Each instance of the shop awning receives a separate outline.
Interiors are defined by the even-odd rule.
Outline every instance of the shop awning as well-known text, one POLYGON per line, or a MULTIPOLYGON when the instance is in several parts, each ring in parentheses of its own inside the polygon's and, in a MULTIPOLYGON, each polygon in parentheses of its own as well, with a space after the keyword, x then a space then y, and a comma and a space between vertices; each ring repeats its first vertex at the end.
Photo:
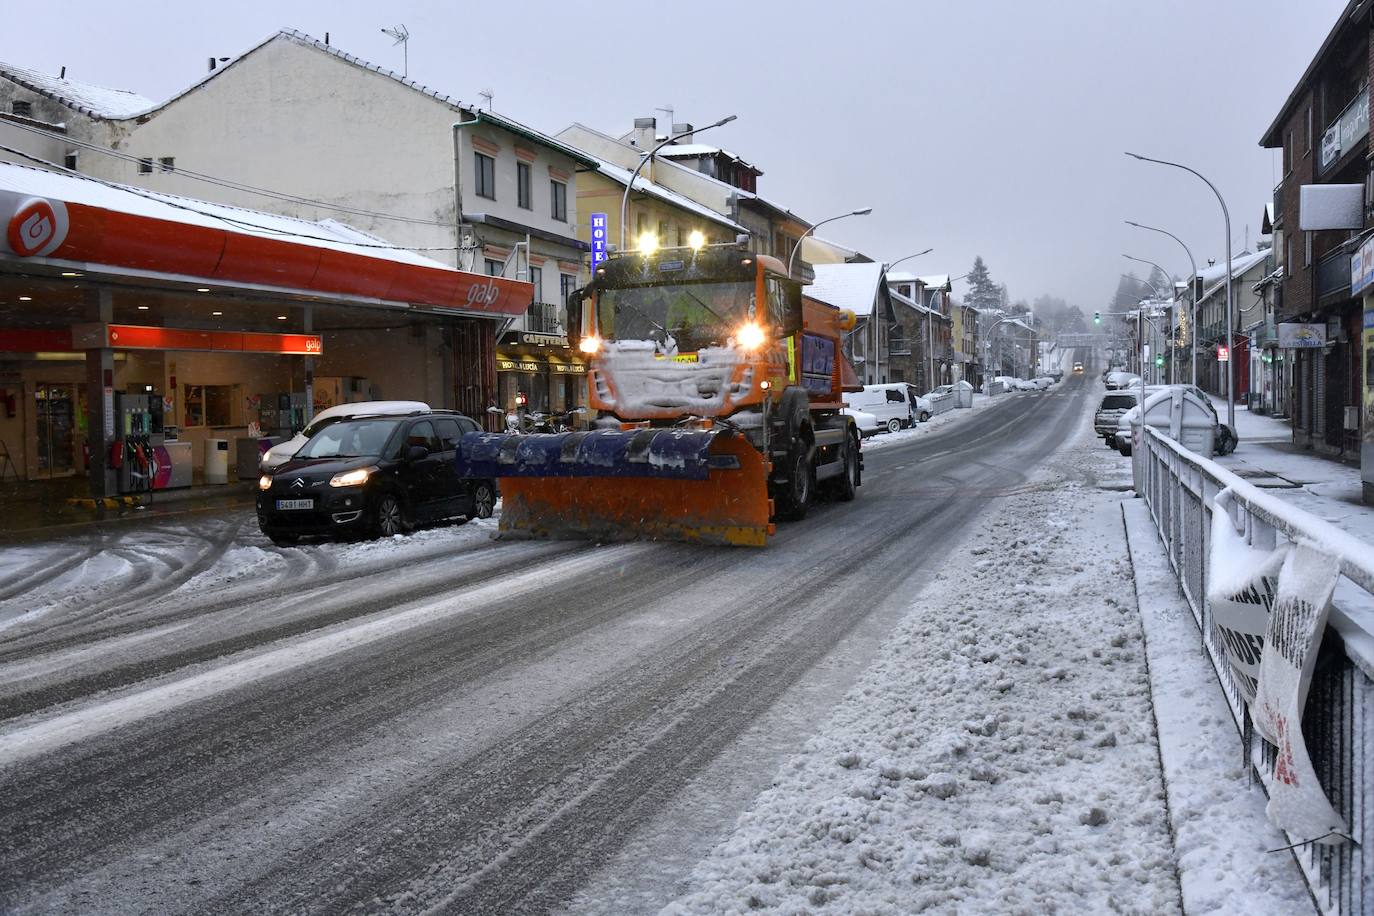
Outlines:
POLYGON ((0 162, 0 267, 45 264, 88 272, 261 291, 270 290, 479 316, 503 317, 523 314, 534 299, 531 283, 460 271, 333 221, 313 222, 169 195, 0 162))

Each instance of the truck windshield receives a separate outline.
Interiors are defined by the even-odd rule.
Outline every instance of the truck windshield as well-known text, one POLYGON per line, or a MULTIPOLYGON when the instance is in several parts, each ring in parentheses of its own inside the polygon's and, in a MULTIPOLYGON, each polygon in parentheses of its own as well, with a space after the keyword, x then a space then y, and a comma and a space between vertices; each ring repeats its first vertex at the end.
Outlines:
POLYGON ((666 347, 671 341, 679 351, 692 351, 725 343, 748 317, 754 288, 749 282, 703 282, 698 283, 603 289, 598 294, 598 324, 601 335, 607 340, 651 340, 666 347))

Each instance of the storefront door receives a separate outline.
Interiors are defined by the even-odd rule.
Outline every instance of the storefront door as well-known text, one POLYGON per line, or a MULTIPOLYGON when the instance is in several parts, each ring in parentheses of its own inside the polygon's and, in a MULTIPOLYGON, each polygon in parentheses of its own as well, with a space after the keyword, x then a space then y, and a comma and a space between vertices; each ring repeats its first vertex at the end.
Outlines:
POLYGON ((35 391, 37 460, 36 469, 38 477, 49 477, 70 475, 76 472, 76 390, 74 385, 62 384, 40 384, 35 391))

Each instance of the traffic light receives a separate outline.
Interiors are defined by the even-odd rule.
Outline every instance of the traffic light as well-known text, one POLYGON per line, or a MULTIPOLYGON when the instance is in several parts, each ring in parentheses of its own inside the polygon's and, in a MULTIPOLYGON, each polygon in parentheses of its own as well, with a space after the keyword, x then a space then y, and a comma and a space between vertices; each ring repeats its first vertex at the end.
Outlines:
POLYGON ((1164 357, 1162 354, 1156 356, 1154 361, 1156 367, 1163 367, 1165 363, 1164 357))
POLYGON ((1101 317, 1100 312, 1095 312, 1093 320, 1095 325, 1100 325, 1101 321, 1101 317))

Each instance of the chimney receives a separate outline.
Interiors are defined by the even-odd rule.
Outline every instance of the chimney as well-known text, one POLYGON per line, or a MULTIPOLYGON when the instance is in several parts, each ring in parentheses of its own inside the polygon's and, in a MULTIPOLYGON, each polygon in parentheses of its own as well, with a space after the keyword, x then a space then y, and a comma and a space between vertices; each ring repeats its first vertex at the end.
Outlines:
POLYGON ((688 144, 692 143, 694 138, 693 132, 695 127, 689 123, 677 123, 672 125, 672 136, 685 134, 685 136, 681 136, 677 142, 688 144))
POLYGON ((213 56, 208 59, 208 70, 213 71, 216 67, 216 60, 213 56))
POLYGON ((645 118, 635 118, 634 123, 633 138, 631 142, 637 147, 643 150, 650 150, 655 146, 656 124, 656 119, 652 117, 645 118))
POLYGON ((67 69, 65 66, 61 66, 59 78, 65 80, 66 70, 67 69))

